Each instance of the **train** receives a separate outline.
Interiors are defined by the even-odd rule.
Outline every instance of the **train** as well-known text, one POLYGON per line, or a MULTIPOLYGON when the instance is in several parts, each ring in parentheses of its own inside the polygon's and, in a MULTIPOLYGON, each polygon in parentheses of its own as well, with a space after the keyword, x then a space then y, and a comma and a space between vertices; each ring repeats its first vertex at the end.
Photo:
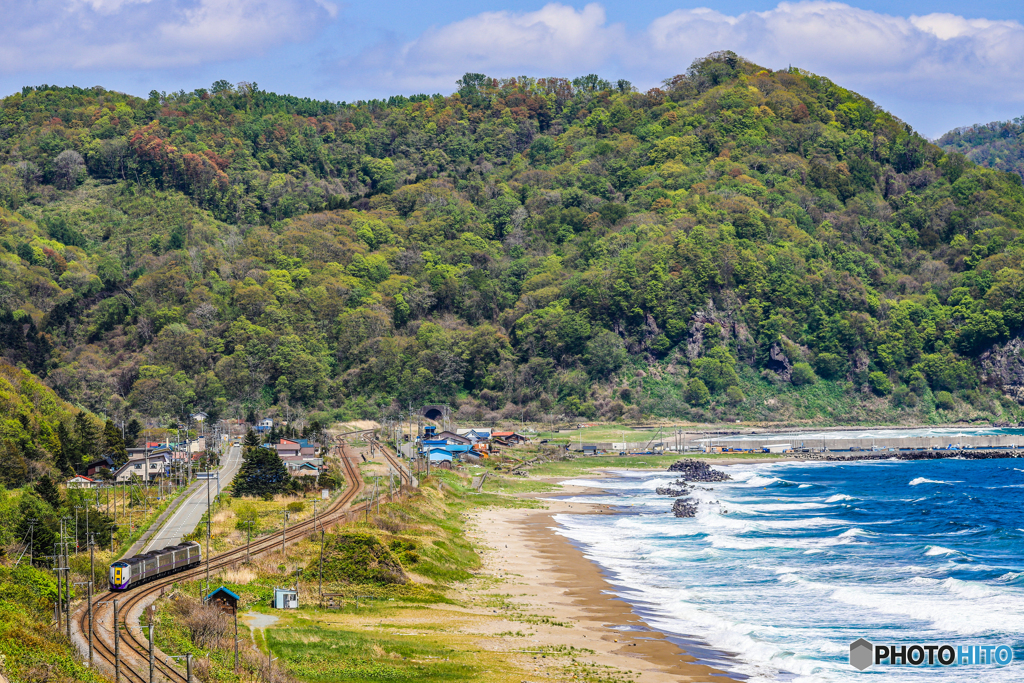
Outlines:
POLYGON ((202 552, 200 544, 193 541, 152 551, 112 563, 109 570, 109 585, 111 591, 125 591, 157 578, 197 567, 202 563, 202 552))

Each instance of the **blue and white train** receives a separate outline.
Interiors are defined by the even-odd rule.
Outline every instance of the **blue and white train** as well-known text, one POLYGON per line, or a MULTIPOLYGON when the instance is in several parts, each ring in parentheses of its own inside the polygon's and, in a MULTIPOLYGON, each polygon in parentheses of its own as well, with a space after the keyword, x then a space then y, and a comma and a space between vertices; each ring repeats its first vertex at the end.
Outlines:
POLYGON ((160 550, 155 550, 110 564, 109 582, 111 591, 124 591, 151 580, 199 566, 202 560, 202 553, 200 544, 196 542, 190 542, 167 547, 160 550))

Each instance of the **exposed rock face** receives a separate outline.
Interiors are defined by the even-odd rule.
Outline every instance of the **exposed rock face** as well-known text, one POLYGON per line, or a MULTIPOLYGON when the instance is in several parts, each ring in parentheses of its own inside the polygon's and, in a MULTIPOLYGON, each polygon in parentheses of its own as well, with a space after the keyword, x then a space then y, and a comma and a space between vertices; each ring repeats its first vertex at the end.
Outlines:
POLYGON ((678 498, 673 505, 672 510, 675 517, 688 518, 695 517, 697 512, 697 502, 690 498, 678 498))
POLYGON ((1000 386, 1004 394, 1024 405, 1024 338, 1015 337, 1002 345, 996 344, 980 355, 979 359, 984 375, 984 382, 1000 386))
POLYGON ((729 480, 732 478, 725 473, 712 468, 705 462, 700 460, 687 458, 679 460, 669 467, 670 472, 679 472, 683 481, 716 482, 729 480))
POLYGON ((789 382, 792 378, 792 364, 779 343, 775 341, 769 349, 769 359, 767 364, 767 368, 777 373, 782 380, 789 382))

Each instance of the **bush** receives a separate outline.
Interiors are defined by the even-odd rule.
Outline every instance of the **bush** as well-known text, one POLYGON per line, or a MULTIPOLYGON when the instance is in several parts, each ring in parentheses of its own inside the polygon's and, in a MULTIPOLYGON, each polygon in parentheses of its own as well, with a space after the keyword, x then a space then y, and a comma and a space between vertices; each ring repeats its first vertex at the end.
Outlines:
POLYGON ((710 393, 707 387, 703 381, 699 379, 693 379, 688 382, 686 398, 687 402, 692 405, 702 407, 707 406, 710 402, 710 393))
POLYGON ((792 383, 797 386, 808 385, 815 383, 818 379, 809 363, 803 362, 798 362, 793 365, 792 372, 792 383))
POLYGON ((955 408, 955 402, 951 393, 947 391, 940 391, 935 394, 935 403, 937 408, 943 410, 951 410, 955 408))
POLYGON ((886 374, 880 371, 874 371, 868 375, 868 383, 876 394, 881 395, 889 395, 893 390, 893 386, 886 374))
POLYGON ((737 386, 731 386, 726 391, 726 397, 729 404, 734 406, 739 405, 745 402, 746 398, 741 389, 737 386))
POLYGON ((287 511, 297 513, 304 511, 305 507, 304 502, 300 501, 290 502, 286 507, 287 511))
POLYGON ((819 375, 827 379, 836 379, 846 374, 848 366, 847 358, 836 354, 825 352, 819 354, 815 359, 814 367, 819 375))

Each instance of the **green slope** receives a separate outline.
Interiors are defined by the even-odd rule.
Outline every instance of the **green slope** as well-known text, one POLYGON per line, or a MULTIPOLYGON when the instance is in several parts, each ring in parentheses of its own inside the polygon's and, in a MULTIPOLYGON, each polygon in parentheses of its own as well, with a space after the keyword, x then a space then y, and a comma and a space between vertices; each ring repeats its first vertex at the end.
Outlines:
POLYGON ((984 369, 979 356, 1014 337, 1024 320, 1020 296, 1024 191, 1018 176, 982 168, 932 145, 870 101, 821 77, 797 69, 772 71, 720 52, 646 93, 598 79, 496 79, 468 73, 455 93, 349 104, 311 101, 264 92, 249 84, 135 98, 98 89, 31 87, 0 102, 0 224, 4 335, 22 345, 4 354, 40 374, 62 395, 99 412, 127 408, 141 415, 172 415, 197 407, 215 413, 280 406, 374 418, 382 405, 447 400, 467 419, 668 415, 701 420, 728 417, 853 420, 937 420, 1015 415, 1015 402, 996 398, 1015 376, 984 369))

